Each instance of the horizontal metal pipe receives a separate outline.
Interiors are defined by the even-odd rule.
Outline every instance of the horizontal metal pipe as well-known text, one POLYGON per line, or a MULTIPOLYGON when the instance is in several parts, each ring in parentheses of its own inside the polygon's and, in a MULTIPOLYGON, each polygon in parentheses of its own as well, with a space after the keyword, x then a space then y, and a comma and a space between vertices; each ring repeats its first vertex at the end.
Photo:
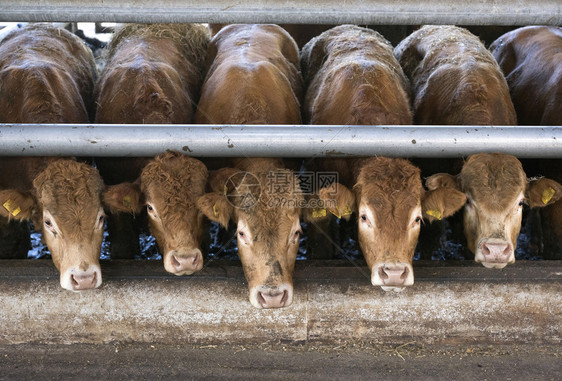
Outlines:
POLYGON ((1 0, 0 21, 36 21, 115 22, 196 22, 223 23, 285 23, 308 24, 341 24, 345 23, 360 24, 415 25, 424 24, 491 25, 535 25, 539 24, 558 25, 562 24, 561 4, 559 0, 491 0, 477 1, 455 0, 346 0, 290 0, 286 1, 270 0, 235 1, 229 0, 196 0, 188 2, 184 0, 44 0, 39 2, 26 0, 1 0))
POLYGON ((341 157, 381 155, 395 157, 460 157, 479 152, 506 152, 522 158, 562 158, 562 127, 556 126, 361 126, 263 125, 148 125, 12 124, 0 124, 0 155, 7 156, 113 156, 124 157, 153 156, 169 149, 181 151, 196 157, 341 157))

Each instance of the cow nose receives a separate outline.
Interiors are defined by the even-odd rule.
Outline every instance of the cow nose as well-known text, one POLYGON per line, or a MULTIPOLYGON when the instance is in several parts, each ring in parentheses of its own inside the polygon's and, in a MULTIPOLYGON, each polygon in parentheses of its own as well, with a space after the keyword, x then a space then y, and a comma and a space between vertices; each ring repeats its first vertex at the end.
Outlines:
POLYGON ((250 302, 254 307, 266 309, 271 308, 277 308, 286 307, 292 304, 293 292, 292 285, 286 283, 279 286, 259 286, 253 287, 250 291, 250 302))
POLYGON ((481 246, 481 251, 483 258, 483 262, 488 263, 507 263, 511 257, 512 253, 511 245, 506 242, 483 242, 481 246))
POLYGON ((288 297, 288 292, 285 290, 281 291, 260 292, 257 293, 258 301, 263 308, 277 308, 284 307, 287 301, 288 297))
POLYGON ((383 284, 387 286, 403 286, 407 278, 408 270, 407 266, 403 265, 387 265, 379 267, 379 275, 382 280, 383 284))
POLYGON ((414 280, 412 268, 410 264, 398 262, 400 263, 383 263, 375 266, 372 272, 372 284, 376 286, 381 286, 385 291, 388 290, 400 291, 403 287, 412 285, 414 280))
POLYGON ((92 289, 96 287, 97 281, 97 272, 90 273, 80 272, 75 273, 71 274, 71 283, 73 290, 81 290, 92 289))
POLYGON ((169 262, 167 266, 165 266, 166 270, 176 275, 190 275, 195 272, 202 268, 203 260, 201 252, 199 249, 194 249, 189 251, 183 252, 179 252, 175 251, 169 254, 169 262))

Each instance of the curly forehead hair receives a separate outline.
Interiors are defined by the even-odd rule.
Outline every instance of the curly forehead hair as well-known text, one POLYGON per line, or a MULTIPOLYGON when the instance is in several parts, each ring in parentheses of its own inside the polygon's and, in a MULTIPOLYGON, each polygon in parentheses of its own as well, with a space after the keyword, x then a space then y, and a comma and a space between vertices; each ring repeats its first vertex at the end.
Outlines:
POLYGON ((171 202, 174 198, 178 202, 189 199, 193 200, 204 193, 207 176, 207 169, 203 163, 196 159, 189 157, 177 152, 166 152, 156 157, 144 168, 141 174, 141 187, 144 194, 149 193, 155 187, 171 202))
POLYGON ((471 155, 462 168, 460 176, 460 181, 462 190, 470 194, 472 198, 480 203, 484 203, 489 207, 498 210, 502 210, 516 198, 521 192, 525 192, 527 184, 526 175, 519 160, 515 157, 511 155, 501 154, 485 154, 471 155))

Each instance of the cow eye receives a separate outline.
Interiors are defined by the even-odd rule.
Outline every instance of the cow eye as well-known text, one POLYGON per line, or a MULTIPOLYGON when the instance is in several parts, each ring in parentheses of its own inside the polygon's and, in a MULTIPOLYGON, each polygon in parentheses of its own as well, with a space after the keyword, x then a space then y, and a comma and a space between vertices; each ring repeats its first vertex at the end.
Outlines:
POLYGON ((154 210, 152 206, 151 205, 147 205, 148 212, 149 211, 153 211, 154 210))
POLYGON ((422 218, 418 216, 415 220, 415 222, 419 224, 422 220, 422 218))
POLYGON ((244 237, 244 233, 240 231, 239 233, 238 231, 238 235, 241 237, 244 237))
POLYGON ((523 200, 522 199, 519 203, 519 206, 521 206, 525 205, 525 201, 523 200))
POLYGON ((362 222, 363 221, 367 221, 367 218, 365 214, 361 215, 362 222))
POLYGON ((52 224, 50 220, 45 220, 44 222, 45 226, 50 227, 48 228, 52 227, 52 224))

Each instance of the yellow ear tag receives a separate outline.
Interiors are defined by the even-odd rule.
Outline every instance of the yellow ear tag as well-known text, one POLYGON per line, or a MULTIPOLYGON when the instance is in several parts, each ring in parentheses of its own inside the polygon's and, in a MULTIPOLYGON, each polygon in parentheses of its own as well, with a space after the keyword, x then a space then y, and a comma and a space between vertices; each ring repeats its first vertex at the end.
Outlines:
POLYGON ((546 205, 553 197, 555 193, 555 190, 552 188, 550 187, 545 190, 544 191, 541 198, 542 202, 546 205))
POLYGON ((219 213, 216 208, 216 204, 214 204, 213 207, 213 212, 215 217, 219 215, 219 213))
POLYGON ((330 210, 330 214, 331 213, 339 219, 341 219, 341 214, 339 214, 339 210, 340 209, 336 209, 336 211, 338 214, 337 214, 330 210))
POLYGON ((123 205, 127 208, 131 208, 131 196, 129 195, 127 195, 123 197, 123 205))
POLYGON ((441 212, 437 210, 427 210, 425 213, 439 220, 443 219, 442 218, 441 212))
POLYGON ((228 192, 228 188, 225 184, 224 186, 224 195, 226 196, 228 192))
POLYGON ((313 209, 312 216, 314 218, 325 217, 326 215, 326 209, 324 208, 320 209, 313 209))
POLYGON ((21 208, 16 205, 15 209, 12 209, 12 200, 7 200, 3 205, 3 207, 15 217, 16 216, 21 212, 21 208))
POLYGON ((352 210, 348 207, 347 206, 344 210, 343 215, 344 216, 350 215, 352 214, 352 210))

